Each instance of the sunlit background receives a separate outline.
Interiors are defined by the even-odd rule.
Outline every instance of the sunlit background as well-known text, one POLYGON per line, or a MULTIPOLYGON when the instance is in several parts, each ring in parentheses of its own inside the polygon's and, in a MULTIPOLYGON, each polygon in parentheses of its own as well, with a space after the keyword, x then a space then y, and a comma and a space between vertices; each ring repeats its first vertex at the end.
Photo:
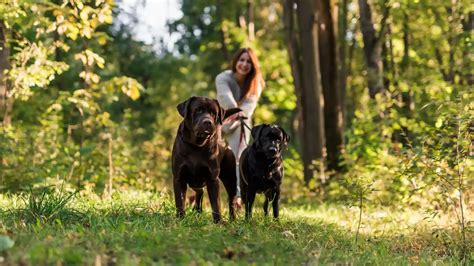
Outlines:
POLYGON ((163 43, 168 50, 172 50, 174 42, 179 38, 178 34, 170 33, 166 26, 167 21, 179 19, 183 15, 180 9, 180 4, 178 0, 120 0, 116 2, 121 11, 117 18, 122 23, 132 25, 134 34, 137 40, 143 41, 144 43, 152 45, 158 45, 158 42, 163 41, 163 43))
MULTIPOLYGON (((312 1, 230 0, 8 0, 0 1, 0 265, 202 265, 212 264, 287 265, 474 265, 473 211, 474 199, 473 121, 474 111, 472 40, 474 29, 474 11, 470 0, 433 1, 429 0, 316 0, 312 1), (292 138, 283 153, 284 175, 281 186, 280 223, 262 215, 263 195, 257 195, 253 222, 245 221, 241 211, 236 221, 215 226, 212 221, 208 197, 204 196, 204 213, 200 216, 189 209, 184 220, 176 219, 171 168, 171 151, 178 127, 182 120, 175 106, 194 95, 216 97, 215 76, 229 68, 233 54, 241 47, 250 47, 257 53, 265 85, 253 117, 253 125, 274 123, 282 127, 292 138), (316 23, 313 15, 319 11, 316 23)), ((227 195, 222 189, 222 209, 226 221, 228 217, 227 195)))

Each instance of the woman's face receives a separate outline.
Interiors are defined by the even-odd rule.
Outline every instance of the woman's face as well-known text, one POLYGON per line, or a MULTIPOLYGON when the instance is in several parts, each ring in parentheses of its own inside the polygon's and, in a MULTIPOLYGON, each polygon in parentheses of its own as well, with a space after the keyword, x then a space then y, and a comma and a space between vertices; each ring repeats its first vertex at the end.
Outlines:
POLYGON ((251 72, 253 65, 252 67, 252 62, 247 52, 245 52, 241 54, 236 64, 236 72, 241 75, 245 76, 251 72))

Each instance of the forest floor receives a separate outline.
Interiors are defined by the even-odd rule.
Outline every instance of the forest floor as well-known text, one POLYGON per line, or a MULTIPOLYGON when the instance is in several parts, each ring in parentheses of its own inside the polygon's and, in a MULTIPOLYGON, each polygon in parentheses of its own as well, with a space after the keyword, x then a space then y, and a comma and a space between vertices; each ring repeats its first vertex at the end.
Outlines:
MULTIPOLYGON (((114 193, 111 200, 104 200, 92 193, 81 193, 71 197, 49 194, 16 196, 0 194, 0 264, 13 265, 154 265, 215 265, 253 264, 258 265, 294 265, 345 264, 395 265, 418 264, 459 265, 459 236, 452 218, 440 216, 427 219, 428 215, 420 211, 384 207, 366 210, 363 214, 358 235, 359 209, 334 204, 290 203, 284 201, 281 205, 281 217, 279 221, 263 216, 261 199, 256 202, 254 217, 251 221, 244 221, 242 212, 236 221, 215 225, 211 220, 209 204, 201 216, 189 211, 184 219, 176 220, 174 205, 169 195, 137 191, 114 193)), ((465 263, 473 265, 474 254, 471 250, 465 263)), ((472 245, 473 241, 470 237, 467 242, 472 245)))

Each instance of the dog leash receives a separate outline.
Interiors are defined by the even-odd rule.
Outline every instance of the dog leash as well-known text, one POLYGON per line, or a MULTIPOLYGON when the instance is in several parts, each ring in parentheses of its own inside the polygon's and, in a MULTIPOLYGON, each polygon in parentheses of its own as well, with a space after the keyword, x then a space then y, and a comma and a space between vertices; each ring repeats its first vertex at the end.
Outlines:
MULTIPOLYGON (((245 131, 245 128, 249 129, 250 131, 252 130, 249 126, 244 120, 247 118, 245 117, 239 117, 239 120, 241 124, 241 130, 240 134, 239 147, 242 142, 242 140, 246 142, 244 143, 247 143, 245 131)), ((241 177, 245 184, 248 185, 248 181, 246 179, 245 175, 242 174, 241 177)), ((239 164, 239 169, 240 173, 243 173, 241 164, 239 164)))
POLYGON ((248 118, 245 117, 239 117, 239 120, 241 124, 241 131, 239 144, 240 143, 242 142, 242 139, 247 143, 245 131, 245 127, 246 128, 251 131, 252 130, 249 126, 244 120, 248 118))
POLYGON ((246 127, 247 129, 251 130, 251 129, 247 123, 246 124, 244 120, 248 118, 246 117, 239 117, 239 119, 242 125, 246 127))

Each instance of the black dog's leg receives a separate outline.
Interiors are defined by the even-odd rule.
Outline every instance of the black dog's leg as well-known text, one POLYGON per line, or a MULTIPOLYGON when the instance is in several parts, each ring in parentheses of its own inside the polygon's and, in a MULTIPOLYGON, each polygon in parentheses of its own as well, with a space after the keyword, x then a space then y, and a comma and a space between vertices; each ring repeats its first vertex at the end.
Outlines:
POLYGON ((265 200, 263 205, 264 215, 267 216, 268 216, 268 210, 269 200, 269 196, 267 195, 265 195, 265 200))
POLYGON ((273 215, 275 219, 278 219, 279 215, 279 203, 280 193, 280 189, 278 189, 275 191, 274 198, 272 203, 273 211, 273 215))
POLYGON ((217 179, 213 179, 207 182, 207 188, 211 205, 212 209, 212 213, 214 222, 217 223, 221 220, 220 206, 219 189, 219 184, 217 179))
POLYGON ((256 191, 253 189, 249 187, 246 194, 245 210, 246 212, 246 219, 248 219, 252 217, 252 209, 253 205, 256 195, 256 191))
POLYGON ((202 209, 203 195, 204 192, 203 189, 200 189, 196 190, 196 195, 194 208, 193 208, 196 212, 201 213, 202 213, 202 209))
POLYGON ((184 205, 185 203, 187 186, 185 183, 183 184, 179 182, 175 181, 173 187, 174 189, 175 203, 177 211, 177 217, 180 218, 184 217, 185 213, 184 205))

